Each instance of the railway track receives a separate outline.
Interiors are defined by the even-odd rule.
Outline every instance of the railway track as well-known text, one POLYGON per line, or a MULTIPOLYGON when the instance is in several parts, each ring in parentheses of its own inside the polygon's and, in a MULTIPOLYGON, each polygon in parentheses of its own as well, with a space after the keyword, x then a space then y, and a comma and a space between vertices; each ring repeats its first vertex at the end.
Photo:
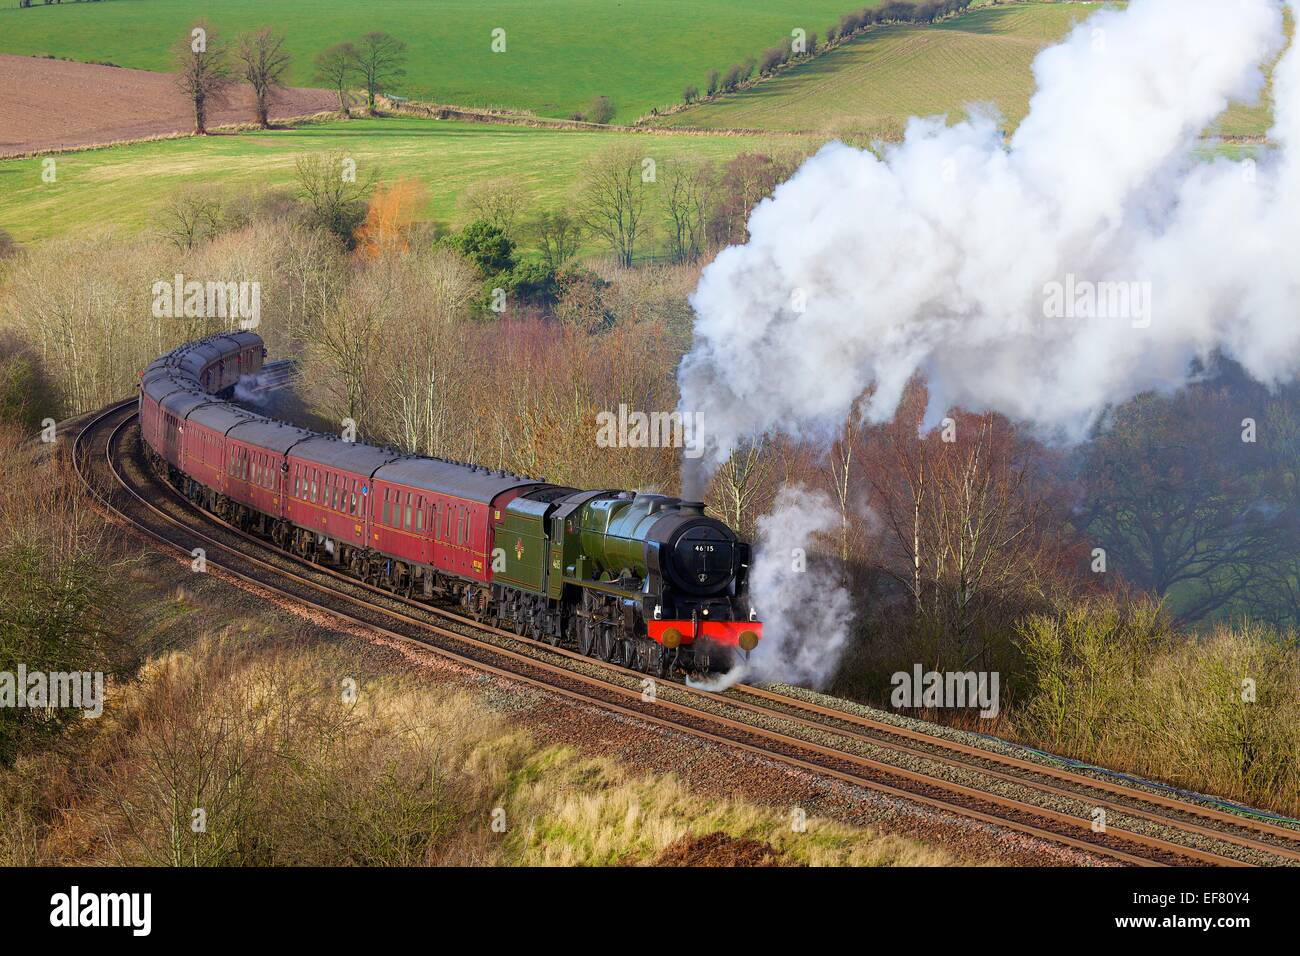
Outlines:
POLYGON ((674 730, 948 815, 1009 830, 1124 865, 1294 865, 1300 862, 1300 830, 1264 820, 988 750, 762 688, 744 686, 720 693, 692 689, 609 664, 468 619, 449 610, 396 595, 323 566, 305 562, 198 509, 142 466, 133 401, 108 408, 81 428, 72 450, 78 473, 104 509, 168 551, 190 554, 202 547, 208 563, 256 589, 324 611, 343 622, 416 643, 459 663, 657 726, 674 730), (1105 810, 1105 828, 1095 831, 1096 810, 1105 810))

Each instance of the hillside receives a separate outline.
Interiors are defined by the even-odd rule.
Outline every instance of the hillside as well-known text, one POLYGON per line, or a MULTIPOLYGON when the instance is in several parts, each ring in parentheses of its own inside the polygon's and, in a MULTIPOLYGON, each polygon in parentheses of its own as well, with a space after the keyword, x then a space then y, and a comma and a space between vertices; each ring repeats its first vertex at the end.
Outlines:
POLYGON ((742 13, 732 0, 657 0, 652 4, 587 0, 549 0, 542 16, 533 0, 286 0, 271 5, 257 0, 208 0, 199 12, 188 0, 119 0, 18 9, 11 0, 0 9, 0 53, 53 56, 159 71, 169 69, 169 50, 200 14, 227 36, 267 23, 284 32, 295 62, 289 76, 292 86, 313 86, 311 60, 316 51, 374 30, 389 32, 409 45, 407 74, 398 93, 445 103, 527 109, 547 116, 565 116, 582 109, 598 94, 612 98, 621 122, 679 101, 686 83, 704 84, 707 72, 759 54, 798 27, 822 33, 843 14, 875 0, 746 0, 742 13), (494 29, 505 30, 506 51, 494 54, 490 46, 494 29))
MULTIPOLYGON (((899 139, 909 117, 945 114, 959 118, 969 104, 993 103, 1013 130, 1025 114, 1034 88, 1031 63, 1039 51, 1065 34, 1104 3, 1032 3, 983 7, 934 26, 892 25, 880 27, 821 56, 747 89, 663 118, 662 126, 806 131, 899 139)), ((1269 111, 1265 104, 1231 109, 1220 126, 1224 135, 1261 136, 1268 127, 1269 111)))

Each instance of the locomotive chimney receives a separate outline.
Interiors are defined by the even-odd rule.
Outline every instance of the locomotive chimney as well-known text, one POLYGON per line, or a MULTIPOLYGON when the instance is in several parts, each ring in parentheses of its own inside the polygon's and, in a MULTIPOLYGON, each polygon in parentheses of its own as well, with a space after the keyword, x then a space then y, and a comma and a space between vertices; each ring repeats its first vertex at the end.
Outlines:
POLYGON ((677 505, 678 510, 688 514, 703 515, 705 512, 705 504, 701 501, 680 501, 677 505))

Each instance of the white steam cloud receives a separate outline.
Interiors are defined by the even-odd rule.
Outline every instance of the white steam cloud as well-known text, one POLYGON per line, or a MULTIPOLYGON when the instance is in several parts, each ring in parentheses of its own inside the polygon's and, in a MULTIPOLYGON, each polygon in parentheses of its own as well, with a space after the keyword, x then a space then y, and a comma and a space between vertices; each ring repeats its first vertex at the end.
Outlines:
POLYGON ((808 562, 813 536, 831 531, 839 525, 840 517, 827 495, 788 485, 779 490, 772 513, 759 519, 756 557, 749 578, 749 590, 762 603, 759 607, 763 621, 763 639, 750 658, 747 675, 762 681, 781 681, 821 688, 830 680, 849 638, 853 615, 851 597, 832 572, 808 562))
MULTIPOLYGON (((1221 350, 1266 384, 1290 380, 1300 366, 1300 62, 1296 43, 1274 68, 1275 150, 1256 162, 1197 158, 1203 132, 1232 102, 1255 102, 1264 87, 1263 69, 1284 46, 1282 0, 1134 0, 1126 9, 1098 11, 1034 61, 1036 91, 1025 119, 1007 143, 996 117, 982 112, 949 127, 942 118, 912 119, 903 142, 876 155, 835 142, 822 148, 750 215, 748 243, 724 250, 704 272, 691 302, 697 314, 693 346, 679 371, 683 410, 702 414, 708 430, 704 457, 685 463, 684 494, 698 497, 714 470, 745 439, 771 432, 829 442, 865 389, 874 389, 862 412, 871 423, 892 419, 907 381, 919 371, 930 387, 929 425, 952 407, 999 412, 1034 426, 1045 439, 1078 440, 1106 409, 1147 389, 1174 390, 1186 382, 1194 360, 1221 350)), ((787 489, 765 521, 750 589, 766 628, 751 668, 759 678, 820 683, 834 667, 847 630, 848 600, 831 582, 787 572, 790 551, 831 522, 826 502, 787 489)))
POLYGON ((694 346, 679 370, 683 409, 704 413, 709 450, 685 475, 689 496, 745 437, 779 431, 801 438, 829 438, 865 388, 875 388, 863 411, 870 422, 891 419, 908 379, 920 370, 931 390, 930 424, 953 406, 994 411, 1034 424, 1045 437, 1079 439, 1107 407, 1147 389, 1174 389, 1185 382, 1192 360, 1222 349, 1264 383, 1288 380, 1300 369, 1300 256, 1300 55, 1293 44, 1274 75, 1276 151, 1260 161, 1199 160, 1194 154, 1204 130, 1232 102, 1258 99, 1266 66, 1285 43, 1280 0, 1136 0, 1125 9, 1096 12, 1033 63, 1037 87, 1029 113, 1007 144, 995 117, 979 114, 950 127, 940 118, 911 120, 902 143, 885 149, 883 158, 836 142, 823 147, 751 214, 747 244, 727 249, 706 269, 691 302, 697 314, 694 346), (1134 289, 1137 299, 1104 319, 1070 299, 1062 315, 1049 315, 1049 289, 1134 289))

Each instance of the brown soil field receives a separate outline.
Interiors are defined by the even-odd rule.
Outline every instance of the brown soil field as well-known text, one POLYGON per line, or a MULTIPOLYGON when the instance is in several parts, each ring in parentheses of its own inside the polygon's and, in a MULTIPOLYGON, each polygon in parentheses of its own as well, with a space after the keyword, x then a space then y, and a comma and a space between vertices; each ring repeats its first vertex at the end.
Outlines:
MULTIPOLYGON (((171 75, 139 70, 15 55, 0 55, 0 156, 93 145, 192 131, 193 117, 184 97, 176 88, 171 75)), ((271 111, 272 119, 309 114, 336 108, 337 99, 329 90, 289 89, 281 91, 271 111)), ((252 121, 252 93, 244 84, 233 89, 224 105, 210 112, 209 127, 252 121)))

